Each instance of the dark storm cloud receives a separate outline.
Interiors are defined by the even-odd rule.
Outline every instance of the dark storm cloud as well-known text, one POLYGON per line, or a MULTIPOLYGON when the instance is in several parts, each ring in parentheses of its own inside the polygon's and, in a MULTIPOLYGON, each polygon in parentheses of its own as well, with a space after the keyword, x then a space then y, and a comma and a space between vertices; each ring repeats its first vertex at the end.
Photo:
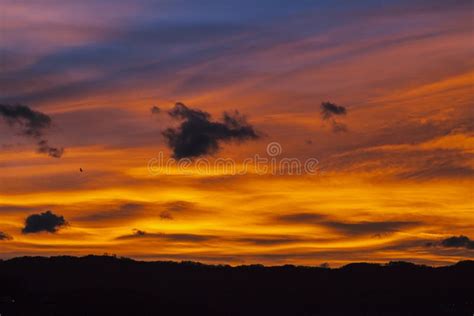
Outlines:
POLYGON ((46 139, 44 139, 44 131, 50 127, 52 122, 50 117, 47 115, 38 111, 33 110, 27 106, 23 105, 12 105, 0 104, 0 116, 3 117, 9 126, 19 128, 21 135, 37 139, 39 139, 37 143, 38 147, 37 151, 40 153, 45 153, 54 158, 60 158, 64 152, 64 148, 59 148, 51 147, 46 139))
POLYGON ((142 230, 134 229, 132 234, 120 236, 115 239, 120 240, 125 240, 145 238, 154 239, 158 239, 175 242, 199 242, 211 240, 218 237, 209 235, 187 234, 175 234, 153 233, 149 233, 142 230))
POLYGON ((161 109, 157 106, 152 106, 150 110, 152 114, 157 114, 161 113, 161 109))
POLYGON ((333 117, 333 116, 337 116, 346 115, 347 111, 345 107, 344 106, 340 106, 330 102, 322 102, 321 107, 321 115, 324 120, 327 120, 333 117))
POLYGON ((441 245, 442 247, 451 248, 459 248, 474 249, 474 241, 469 238, 469 237, 462 235, 458 236, 455 236, 447 238, 441 241, 441 245))
POLYGON ((6 233, 0 231, 0 241, 5 240, 12 240, 13 238, 9 235, 6 233))
POLYGON ((231 141, 231 140, 242 141, 260 138, 254 127, 247 123, 246 118, 237 111, 231 114, 227 113, 223 114, 222 122, 212 121, 209 113, 196 109, 191 109, 182 103, 176 103, 175 107, 168 112, 172 118, 182 120, 182 122, 178 128, 169 128, 164 131, 163 134, 167 141, 168 145, 173 151, 173 157, 178 159, 183 158, 190 158, 202 156, 215 153, 220 149, 220 142, 231 141))
POLYGON ((67 225, 67 223, 63 216, 56 215, 50 211, 48 211, 38 214, 34 214, 27 217, 25 221, 25 226, 22 231, 25 234, 31 233, 46 232, 54 233, 58 231, 62 227, 67 225))

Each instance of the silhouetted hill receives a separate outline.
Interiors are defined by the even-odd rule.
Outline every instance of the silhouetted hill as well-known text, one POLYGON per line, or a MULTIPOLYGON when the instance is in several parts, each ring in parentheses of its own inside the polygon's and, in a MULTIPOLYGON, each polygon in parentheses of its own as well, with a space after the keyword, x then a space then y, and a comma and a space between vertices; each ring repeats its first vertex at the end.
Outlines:
POLYGON ((143 262, 107 256, 64 257, 22 257, 0 262, 0 312, 1 316, 22 315, 343 315, 460 315, 472 316, 474 312, 474 261, 464 261, 452 266, 434 268, 403 262, 392 262, 385 265, 362 263, 350 264, 337 269, 291 266, 266 267, 259 265, 238 266, 208 265, 192 262, 143 262))

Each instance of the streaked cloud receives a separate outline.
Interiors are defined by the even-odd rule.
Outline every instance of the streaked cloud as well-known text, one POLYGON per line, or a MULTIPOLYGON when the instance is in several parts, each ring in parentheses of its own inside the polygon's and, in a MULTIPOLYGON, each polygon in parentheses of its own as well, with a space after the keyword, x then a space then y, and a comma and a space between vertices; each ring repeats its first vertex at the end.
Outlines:
POLYGON ((147 239, 161 239, 166 241, 179 242, 200 242, 212 240, 218 238, 215 236, 204 235, 181 233, 168 234, 160 233, 150 233, 141 230, 135 229, 132 234, 120 236, 115 239, 119 240, 142 239, 142 238, 147 239))
POLYGON ((106 208, 98 210, 96 212, 85 215, 82 215, 74 219, 81 222, 94 222, 100 225, 105 222, 110 223, 116 221, 122 221, 134 218, 140 215, 145 210, 145 205, 143 204, 128 202, 108 209, 106 208))
POLYGON ((350 222, 326 221, 321 224, 325 226, 347 235, 367 235, 384 234, 396 232, 405 229, 416 226, 420 226, 422 224, 418 222, 406 221, 364 221, 352 223, 350 222))

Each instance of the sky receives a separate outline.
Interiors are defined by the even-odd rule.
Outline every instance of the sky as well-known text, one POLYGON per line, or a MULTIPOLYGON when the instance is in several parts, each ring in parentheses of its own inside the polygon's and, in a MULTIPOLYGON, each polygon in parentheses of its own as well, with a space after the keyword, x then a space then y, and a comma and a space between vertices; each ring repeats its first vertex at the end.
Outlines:
POLYGON ((439 266, 474 258, 473 179, 474 129, 473 84, 474 74, 473 7, 471 1, 405 1, 241 0, 75 1, 40 0, 34 1, 3 0, 0 5, 0 259, 26 255, 79 255, 108 253, 143 260, 191 260, 209 263, 278 265, 291 264, 338 266, 356 261, 384 262, 400 260, 439 266), (232 162, 233 171, 214 167, 224 160, 232 162), (279 163, 287 159, 299 164, 299 170, 279 163), (255 157, 267 161, 257 169, 255 157))

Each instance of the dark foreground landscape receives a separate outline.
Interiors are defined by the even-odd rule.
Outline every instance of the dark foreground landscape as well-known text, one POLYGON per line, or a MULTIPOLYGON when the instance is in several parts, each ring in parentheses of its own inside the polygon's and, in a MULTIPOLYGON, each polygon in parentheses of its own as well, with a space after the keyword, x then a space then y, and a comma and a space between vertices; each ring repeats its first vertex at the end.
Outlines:
POLYGON ((0 262, 0 312, 1 316, 20 315, 461 315, 472 316, 474 312, 474 261, 464 261, 451 266, 434 268, 402 262, 391 263, 384 265, 361 263, 352 264, 336 269, 290 266, 266 267, 257 265, 233 267, 205 265, 192 262, 142 262, 106 256, 88 256, 84 257, 23 257, 0 262))

